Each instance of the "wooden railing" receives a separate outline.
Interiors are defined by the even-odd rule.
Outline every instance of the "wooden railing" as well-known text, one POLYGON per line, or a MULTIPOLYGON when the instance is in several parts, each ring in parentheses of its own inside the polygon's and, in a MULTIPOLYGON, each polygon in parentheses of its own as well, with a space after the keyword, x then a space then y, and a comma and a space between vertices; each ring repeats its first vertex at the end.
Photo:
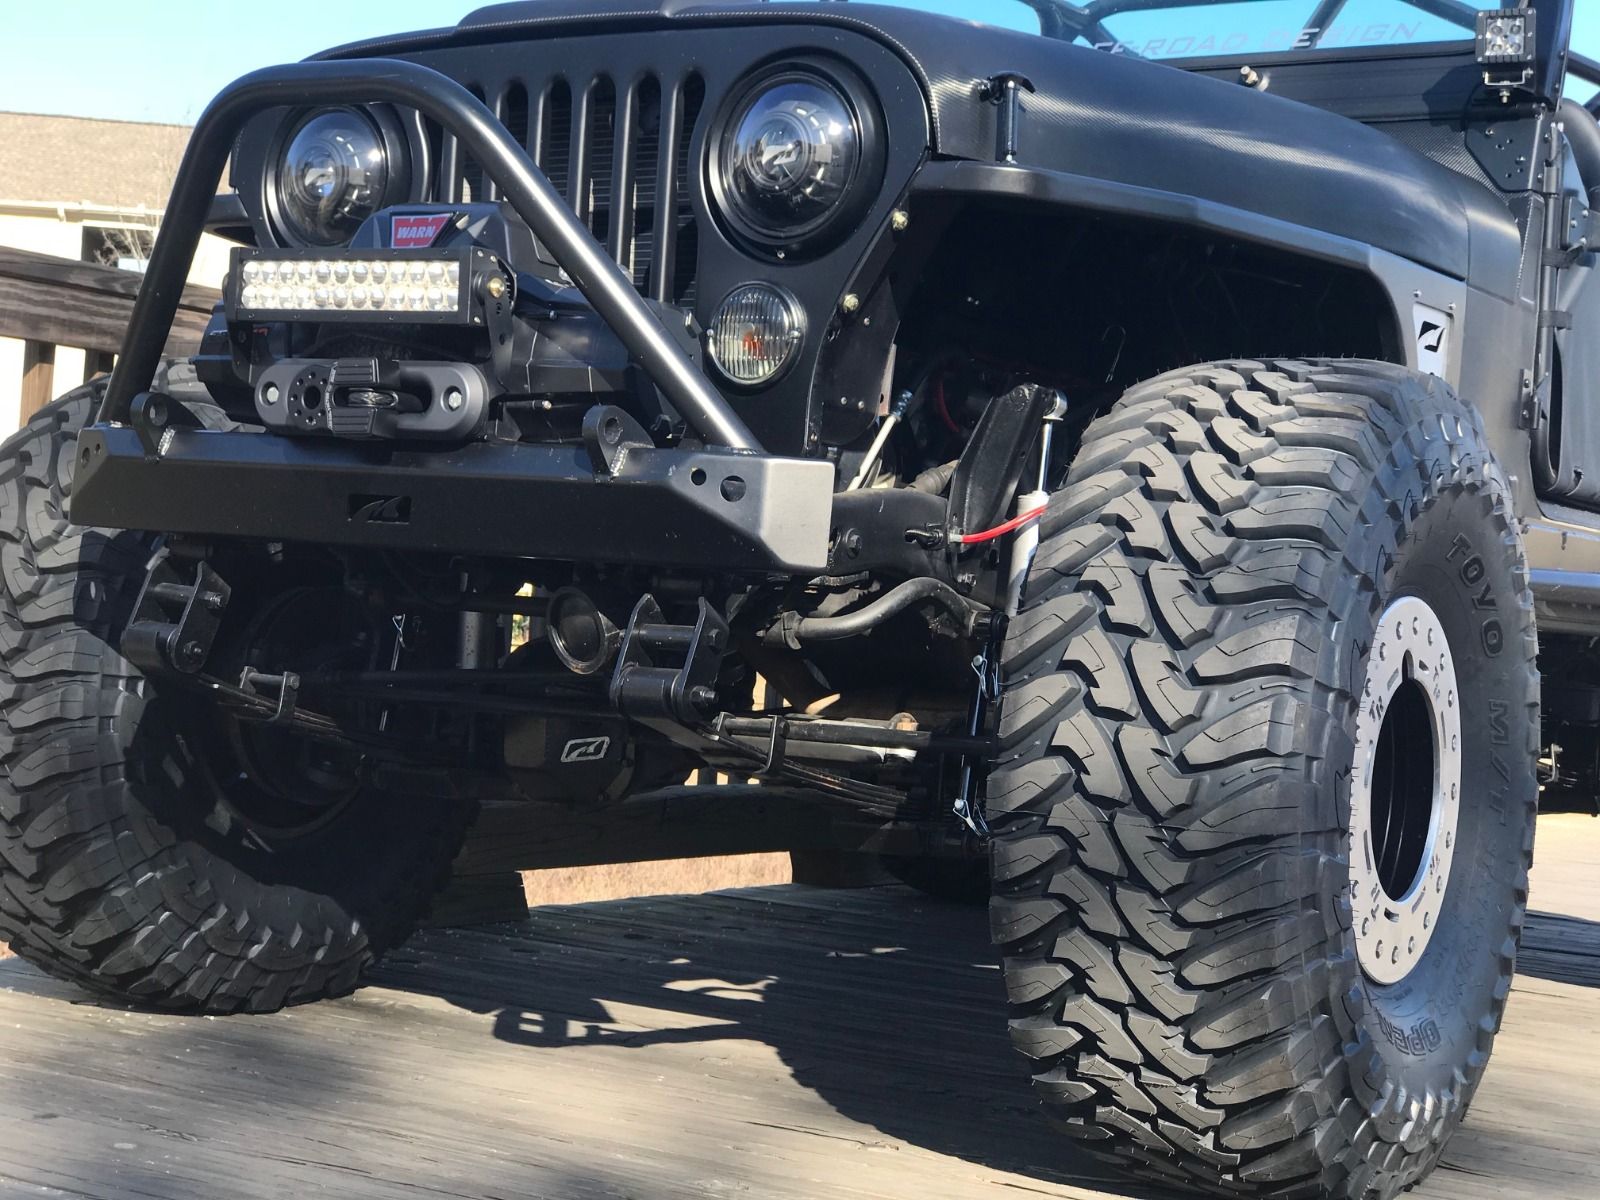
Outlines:
MULTIPOLYGON (((142 277, 136 273, 0 246, 0 338, 16 338, 25 342, 20 417, 25 422, 57 393, 54 371, 57 347, 74 347, 86 352, 85 379, 109 370, 120 345, 142 277)), ((219 295, 215 289, 190 285, 184 292, 165 352, 180 357, 194 354, 219 295)))

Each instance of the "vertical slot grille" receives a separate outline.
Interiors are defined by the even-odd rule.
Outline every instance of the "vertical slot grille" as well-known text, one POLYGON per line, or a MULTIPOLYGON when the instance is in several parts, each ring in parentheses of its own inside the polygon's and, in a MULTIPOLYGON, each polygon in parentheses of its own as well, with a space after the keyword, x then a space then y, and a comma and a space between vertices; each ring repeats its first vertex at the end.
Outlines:
POLYGON ((682 306, 691 306, 696 298, 698 250, 698 228, 690 196, 691 167, 690 150, 694 131, 699 121, 705 98, 704 82, 698 74, 691 74, 684 82, 681 92, 683 111, 680 136, 669 150, 672 156, 674 183, 674 203, 670 206, 672 251, 666 257, 665 295, 658 297, 682 306))
POLYGON ((535 160, 541 167, 556 190, 563 195, 569 195, 569 173, 572 121, 572 95, 570 85, 564 79, 556 79, 543 95, 538 144, 529 147, 535 160))
MULTIPOLYGON (((671 82, 647 72, 625 83, 601 74, 576 82, 558 76, 537 87, 514 80, 500 88, 491 103, 503 125, 528 151, 558 191, 644 295, 669 303, 687 306, 695 301, 698 231, 691 198, 690 146, 705 103, 704 82, 696 72, 671 82)), ((439 140, 439 180, 434 199, 447 202, 495 199, 498 191, 448 134, 439 140)), ((481 99, 484 89, 471 87, 481 99)))
POLYGON ((575 207, 580 218, 603 245, 608 242, 614 198, 614 161, 616 140, 617 100, 615 88, 610 79, 602 76, 592 83, 586 98, 585 111, 581 116, 585 127, 585 136, 578 150, 582 165, 576 173, 579 192, 575 207))
MULTIPOLYGON (((482 202, 488 198, 485 193, 485 178, 481 164, 478 163, 468 154, 463 149, 460 153, 460 165, 461 182, 459 190, 459 199, 464 202, 482 202)), ((484 89, 477 85, 471 85, 468 90, 480 101, 486 101, 484 89)))
POLYGON ((661 144, 662 101, 660 84, 653 75, 639 83, 630 96, 628 128, 630 145, 622 148, 628 151, 624 177, 619 181, 624 198, 617 240, 618 259, 639 291, 647 291, 654 256, 657 178, 661 144))
MULTIPOLYGON (((529 147, 530 117, 528 94, 526 88, 519 82, 513 82, 502 93, 497 111, 497 115, 509 133, 524 147, 529 147)), ((499 186, 488 181, 488 198, 497 200, 501 198, 499 186)))

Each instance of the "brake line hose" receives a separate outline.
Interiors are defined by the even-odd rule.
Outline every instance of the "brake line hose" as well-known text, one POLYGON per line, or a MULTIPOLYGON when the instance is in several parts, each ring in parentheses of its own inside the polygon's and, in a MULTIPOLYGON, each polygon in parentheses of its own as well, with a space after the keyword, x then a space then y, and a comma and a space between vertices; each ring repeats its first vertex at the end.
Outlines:
POLYGON ((847 614, 829 617, 803 617, 795 612, 784 612, 763 635, 764 642, 796 648, 804 642, 839 640, 859 635, 916 604, 926 601, 939 605, 962 622, 964 632, 970 633, 978 617, 989 610, 964 596, 947 584, 930 576, 906 581, 859 609, 847 614))
POLYGON ((1015 517, 993 528, 979 532, 953 536, 949 539, 955 543, 965 545, 978 544, 994 540, 1014 531, 1043 516, 1047 509, 1047 505, 1042 504, 1021 513, 1015 517))

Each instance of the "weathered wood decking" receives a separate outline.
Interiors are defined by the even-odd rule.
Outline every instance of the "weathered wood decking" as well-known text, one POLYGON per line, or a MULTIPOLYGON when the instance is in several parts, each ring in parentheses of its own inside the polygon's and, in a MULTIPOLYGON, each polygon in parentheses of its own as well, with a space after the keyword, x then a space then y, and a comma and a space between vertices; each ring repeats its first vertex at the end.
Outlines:
MULTIPOLYGON (((1004 1041, 981 912, 935 906, 897 888, 851 893, 783 887, 695 898, 625 901, 536 911, 526 929, 427 933, 389 962, 374 986, 353 997, 266 1018, 179 1019, 100 1008, 15 960, 0 966, 0 1196, 202 1200, 323 1196, 420 1200, 431 1197, 673 1200, 722 1196, 767 1199, 1156 1196, 1077 1160, 1039 1119, 1004 1041)), ((1492 1197, 1592 1200, 1600 1183, 1600 820, 1545 817, 1523 968, 1491 1070, 1464 1132, 1418 1200, 1492 1197)))

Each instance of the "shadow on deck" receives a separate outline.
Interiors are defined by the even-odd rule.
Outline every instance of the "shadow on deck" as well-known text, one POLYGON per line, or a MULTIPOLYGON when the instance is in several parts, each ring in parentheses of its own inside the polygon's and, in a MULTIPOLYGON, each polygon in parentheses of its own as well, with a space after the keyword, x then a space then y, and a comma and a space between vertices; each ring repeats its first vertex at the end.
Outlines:
POLYGON ((529 1050, 593 1046, 646 1047, 753 1040, 774 1050, 793 1076, 842 1115, 891 1139, 1016 1175, 1147 1200, 1172 1194, 1121 1175, 1051 1128, 1033 1098, 1023 1061, 1011 1050, 1004 1023, 1004 991, 988 937, 985 910, 930 901, 898 886, 845 892, 786 885, 690 897, 628 900, 533 910, 526 924, 422 935, 389 959, 372 981, 381 986, 434 996, 491 1019, 496 1039, 529 1050), (618 1015, 646 1011, 643 1022, 618 1015))

